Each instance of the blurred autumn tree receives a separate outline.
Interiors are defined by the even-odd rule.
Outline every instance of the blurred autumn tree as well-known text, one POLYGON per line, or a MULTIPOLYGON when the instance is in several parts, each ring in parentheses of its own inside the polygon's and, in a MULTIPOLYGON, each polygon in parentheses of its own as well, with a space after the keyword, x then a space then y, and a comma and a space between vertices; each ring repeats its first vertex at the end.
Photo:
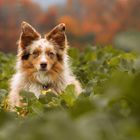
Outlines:
POLYGON ((16 0, 0 0, 0 40, 1 38, 0 45, 0 49, 7 52, 9 51, 16 50, 16 42, 19 37, 19 29, 20 23, 22 20, 26 20, 31 22, 34 26, 34 23, 37 23, 37 18, 35 18, 40 16, 42 12, 38 5, 34 4, 29 0, 20 0, 22 1, 16 0))
POLYGON ((52 28, 60 22, 65 22, 67 26, 68 34, 71 44, 77 46, 82 46, 85 44, 93 44, 97 43, 104 44, 111 44, 115 35, 120 32, 124 31, 133 30, 140 31, 140 17, 139 19, 140 11, 140 0, 76 0, 78 1, 72 0, 67 0, 66 5, 60 6, 52 6, 45 10, 31 0, 0 0, 0 40, 1 38, 0 45, 0 50, 7 52, 16 50, 16 42, 19 36, 20 30, 20 22, 25 20, 37 28, 40 32, 44 33, 52 28))
MULTIPOLYGON (((111 43, 114 36, 116 34, 119 32, 127 30, 139 30, 140 32, 140 17, 139 19, 140 13, 140 1, 136 0, 80 0, 76 1, 72 0, 68 0, 68 6, 67 4, 68 13, 73 20, 69 20, 72 21, 76 21, 73 23, 77 23, 74 26, 80 34, 84 35, 90 33, 94 33, 95 35, 95 43, 104 43, 106 44, 111 43)), ((59 21, 65 21, 65 18, 61 17, 59 21)), ((70 27, 72 22, 68 22, 70 27)))

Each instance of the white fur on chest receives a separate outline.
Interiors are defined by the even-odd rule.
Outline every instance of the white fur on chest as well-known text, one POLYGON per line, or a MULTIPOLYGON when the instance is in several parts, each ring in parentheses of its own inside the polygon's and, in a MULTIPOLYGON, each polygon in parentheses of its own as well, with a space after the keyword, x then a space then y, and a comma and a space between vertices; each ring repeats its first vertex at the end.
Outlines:
POLYGON ((34 74, 35 80, 36 78, 38 82, 42 84, 47 84, 51 82, 52 82, 50 77, 48 77, 50 76, 45 73, 41 71, 34 74))
POLYGON ((50 77, 44 73, 42 72, 38 72, 34 75, 38 82, 33 82, 29 80, 29 76, 28 78, 25 73, 23 73, 19 72, 15 74, 12 79, 12 86, 15 90, 16 91, 18 87, 19 91, 23 90, 28 91, 34 93, 34 94, 38 99, 43 89, 43 85, 47 85, 48 83, 52 83, 53 85, 52 89, 54 92, 59 91, 65 90, 63 89, 67 86, 65 85, 66 83, 64 79, 63 78, 65 77, 61 76, 61 78, 56 80, 57 81, 52 81, 51 78, 52 77, 50 77))
POLYGON ((27 86, 24 87, 25 90, 30 92, 34 93, 34 94, 38 99, 40 95, 42 90, 43 90, 43 87, 40 85, 33 83, 29 83, 25 85, 27 86))
POLYGON ((38 72, 34 74, 34 76, 38 82, 38 83, 33 82, 29 81, 26 82, 29 84, 26 84, 24 89, 28 91, 33 92, 38 99, 43 89, 43 85, 47 85, 48 83, 52 82, 49 76, 47 75, 45 74, 47 73, 42 72, 38 72))

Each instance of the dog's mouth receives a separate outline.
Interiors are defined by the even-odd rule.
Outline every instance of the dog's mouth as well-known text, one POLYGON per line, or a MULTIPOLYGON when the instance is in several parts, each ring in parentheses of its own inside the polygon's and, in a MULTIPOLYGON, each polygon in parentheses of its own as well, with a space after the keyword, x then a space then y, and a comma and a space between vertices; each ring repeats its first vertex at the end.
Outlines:
POLYGON ((46 72, 48 71, 47 68, 40 68, 39 71, 46 72))

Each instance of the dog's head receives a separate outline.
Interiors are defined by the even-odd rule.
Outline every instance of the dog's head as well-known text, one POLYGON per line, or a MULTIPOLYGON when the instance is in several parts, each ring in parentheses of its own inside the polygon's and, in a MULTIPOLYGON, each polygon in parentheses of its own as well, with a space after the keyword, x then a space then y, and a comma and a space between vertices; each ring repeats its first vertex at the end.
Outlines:
POLYGON ((60 24, 54 28, 42 38, 40 34, 29 24, 25 22, 22 22, 21 27, 21 33, 19 43, 19 47, 18 56, 20 60, 22 63, 22 69, 25 69, 26 71, 35 72, 41 72, 39 71, 46 73, 55 73, 63 69, 62 64, 63 66, 63 58, 66 53, 67 47, 67 41, 65 33, 65 24, 60 24))

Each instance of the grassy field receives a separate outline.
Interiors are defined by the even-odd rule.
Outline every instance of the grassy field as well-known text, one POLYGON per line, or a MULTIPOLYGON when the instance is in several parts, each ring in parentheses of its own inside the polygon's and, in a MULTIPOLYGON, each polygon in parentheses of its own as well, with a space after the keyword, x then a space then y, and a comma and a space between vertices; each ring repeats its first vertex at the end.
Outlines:
POLYGON ((72 59, 72 69, 82 84, 84 91, 78 98, 76 98, 73 85, 69 85, 61 95, 57 97, 52 93, 50 92, 45 95, 40 96, 39 100, 36 99, 33 94, 26 92, 21 93, 24 98, 23 102, 25 102, 29 105, 23 108, 17 108, 17 113, 11 113, 6 110, 7 107, 6 102, 6 97, 8 93, 8 81, 14 72, 15 60, 15 56, 10 54, 9 55, 0 53, 0 140, 71 140, 140 140, 140 71, 138 63, 138 55, 131 52, 126 52, 109 47, 99 48, 101 47, 92 47, 88 46, 81 54, 77 49, 70 49, 69 53, 72 59))

